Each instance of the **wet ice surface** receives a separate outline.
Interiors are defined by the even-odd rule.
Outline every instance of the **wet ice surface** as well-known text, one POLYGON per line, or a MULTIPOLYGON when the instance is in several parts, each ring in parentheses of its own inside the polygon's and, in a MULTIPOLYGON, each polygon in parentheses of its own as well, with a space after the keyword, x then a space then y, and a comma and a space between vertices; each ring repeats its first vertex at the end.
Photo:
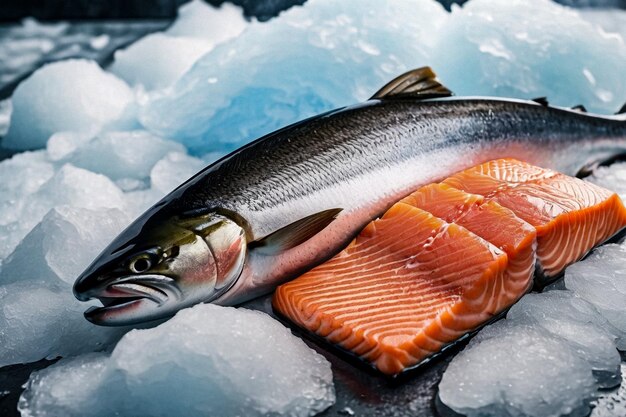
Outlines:
MULTIPOLYGON (((196 1, 181 11, 181 19, 164 32, 152 35, 115 55, 115 62, 105 71, 88 61, 70 61, 48 66, 23 83, 12 102, 0 101, 0 135, 13 130, 0 144, 18 150, 39 148, 0 162, 0 343, 7 347, 0 356, 0 365, 35 361, 44 357, 69 356, 111 348, 123 332, 89 325, 81 314, 88 307, 71 296, 71 282, 112 237, 145 209, 210 162, 251 139, 306 116, 366 99, 383 84, 403 71, 422 65, 433 65, 445 83, 459 94, 509 95, 524 98, 548 95, 552 103, 563 105, 584 104, 591 110, 614 112, 626 96, 626 42, 612 32, 620 31, 626 13, 618 11, 576 14, 546 1, 513 1, 475 0, 449 14, 431 0, 406 0, 385 4, 375 0, 310 1, 303 7, 294 8, 269 23, 245 22, 236 6, 215 10, 196 1), (207 32, 206 18, 222 25, 207 32), (604 25, 604 32, 584 20, 604 25)), ((534 340, 538 328, 545 339, 537 349, 561 346, 555 362, 573 359, 566 368, 546 367, 557 376, 566 371, 577 377, 569 381, 579 397, 550 397, 553 410, 584 409, 595 392, 598 373, 616 374, 616 355, 609 344, 614 336, 623 349, 623 328, 588 310, 589 304, 566 299, 557 300, 566 316, 552 320, 551 303, 539 302, 546 317, 518 310, 518 319, 535 329, 524 333, 524 342, 534 340), (573 337, 583 331, 587 337, 573 337)), ((420 379, 395 388, 369 377, 341 360, 333 360, 338 389, 342 397, 334 412, 399 416, 429 413, 441 361, 420 373, 420 379)), ((55 31, 72 31, 65 26, 33 27, 27 22, 24 30, 43 31, 31 57, 33 63, 50 42, 57 46, 55 31)), ((600 170, 594 180, 621 193, 624 172, 600 170)), ((78 359, 95 370, 119 366, 105 356, 78 359)), ((50 378, 81 370, 68 361, 50 370, 50 378)), ((145 363, 147 372, 163 372, 168 365, 154 357, 145 363)), ((94 35, 89 49, 107 48, 115 39, 94 35)), ((46 386, 31 400, 29 410, 47 404, 46 386)), ((87 389, 105 381, 78 379, 76 387, 87 389)), ((172 359, 187 347, 170 340, 172 359)), ((137 391, 147 396, 160 386, 145 383, 137 391)), ((493 350, 498 340, 483 340, 480 349, 493 350)), ((524 387, 526 397, 538 394, 526 383, 510 380, 524 387)), ((195 368, 195 362, 176 364, 180 372, 195 368)), ((180 386, 196 381, 194 376, 185 375, 180 386)), ((542 359, 518 358, 538 365, 542 359)), ((122 395, 125 407, 135 400, 122 395)), ((66 396, 62 407, 74 407, 66 396)), ((69 47, 58 56, 71 56, 69 47)))
POLYGON ((453 359, 445 372, 439 385, 439 398, 454 411, 470 416, 491 416, 495 417, 516 416, 540 416, 545 417, 565 415, 584 416, 589 412, 588 404, 595 390, 595 383, 591 367, 568 343, 537 328, 526 324, 505 320, 488 327, 472 339, 467 347, 453 359))
POLYGON ((19 408, 23 416, 46 416, 50 415, 81 416, 88 414, 92 416, 129 415, 136 413, 140 403, 142 416, 178 415, 183 416, 209 415, 224 416, 310 416, 327 409, 335 400, 330 364, 282 325, 267 315, 257 311, 205 305, 199 305, 180 312, 172 319, 156 328, 130 332, 121 339, 111 354, 90 354, 62 361, 32 376, 20 400, 19 408))

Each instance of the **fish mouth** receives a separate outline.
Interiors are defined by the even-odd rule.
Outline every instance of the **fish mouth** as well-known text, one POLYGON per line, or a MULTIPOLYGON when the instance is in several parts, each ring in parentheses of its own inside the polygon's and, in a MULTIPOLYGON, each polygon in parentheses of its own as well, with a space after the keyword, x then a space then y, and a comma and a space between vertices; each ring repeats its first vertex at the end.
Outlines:
POLYGON ((107 326, 113 326, 135 324, 149 320, 161 318, 167 315, 167 306, 173 304, 182 298, 182 294, 173 278, 159 275, 147 275, 139 276, 135 275, 118 278, 101 288, 98 292, 90 294, 90 299, 97 299, 102 303, 102 307, 92 306, 84 312, 85 319, 95 324, 107 326))

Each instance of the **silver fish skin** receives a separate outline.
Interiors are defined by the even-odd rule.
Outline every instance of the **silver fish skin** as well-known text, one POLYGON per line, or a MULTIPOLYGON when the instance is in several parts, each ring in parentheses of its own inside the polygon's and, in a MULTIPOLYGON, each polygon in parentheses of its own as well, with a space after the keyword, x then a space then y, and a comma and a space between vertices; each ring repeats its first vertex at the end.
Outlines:
POLYGON ((337 218, 313 237, 290 249, 269 255, 250 247, 238 278, 229 288, 210 301, 225 305, 234 305, 271 291, 278 285, 321 263, 340 251, 368 222, 385 212, 393 203, 421 186, 444 178, 463 169, 497 158, 510 157, 572 175, 588 164, 626 152, 626 120, 621 116, 603 116, 547 106, 530 101, 493 98, 452 97, 423 100, 397 99, 374 100, 327 113, 295 124, 268 135, 236 151, 205 169, 178 188, 138 219, 108 247, 77 282, 75 292, 79 298, 85 299, 86 280, 118 262, 120 258, 142 246, 142 235, 151 224, 176 215, 192 215, 217 212, 231 219, 245 230, 247 242, 258 240, 307 216, 334 208, 342 209, 337 218))

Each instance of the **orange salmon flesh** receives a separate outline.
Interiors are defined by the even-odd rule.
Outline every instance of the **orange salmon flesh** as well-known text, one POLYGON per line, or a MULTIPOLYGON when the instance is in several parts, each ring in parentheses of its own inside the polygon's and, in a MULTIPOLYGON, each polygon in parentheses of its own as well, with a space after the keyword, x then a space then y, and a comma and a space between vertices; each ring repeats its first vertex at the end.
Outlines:
POLYGON ((440 183, 424 186, 394 205, 380 218, 367 225, 350 245, 332 259, 292 281, 278 287, 273 298, 273 308, 292 322, 365 361, 384 374, 395 375, 415 366, 507 309, 532 288, 536 262, 545 275, 557 276, 568 265, 584 256, 588 251, 626 226, 626 210, 616 194, 581 180, 511 159, 502 159, 489 162, 458 173, 440 183))

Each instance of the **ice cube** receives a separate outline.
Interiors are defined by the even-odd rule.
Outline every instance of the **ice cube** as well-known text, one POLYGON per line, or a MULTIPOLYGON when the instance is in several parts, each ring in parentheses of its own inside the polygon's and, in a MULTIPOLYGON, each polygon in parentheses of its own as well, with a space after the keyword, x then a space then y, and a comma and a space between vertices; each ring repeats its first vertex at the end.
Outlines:
POLYGON ((52 286, 40 282, 26 281, 0 286, 0 355, 0 367, 12 364, 32 362, 45 358, 65 357, 104 349, 120 338, 128 329, 124 328, 111 328, 95 326, 84 319, 83 312, 90 305, 76 300, 69 285, 52 286))
POLYGON ((158 32, 147 36, 132 44, 128 48, 116 51, 114 63, 109 70, 116 75, 131 85, 141 85, 147 90, 162 89, 170 86, 180 78, 200 57, 213 48, 213 43, 207 40, 194 38, 172 37, 158 32))
POLYGON ((450 18, 438 33, 438 42, 434 49, 439 52, 432 55, 431 63, 445 84, 458 95, 482 95, 526 98, 547 97, 552 104, 564 106, 583 104, 591 111, 613 113, 622 106, 626 93, 626 43, 615 36, 607 36, 595 26, 582 18, 575 10, 564 7, 548 0, 473 0, 453 9, 450 18))
POLYGON ((132 131, 128 132, 111 132, 103 133, 81 146, 74 152, 63 158, 60 162, 68 162, 77 167, 86 169, 92 172, 102 174, 113 180, 117 180, 125 178, 147 179, 153 166, 162 158, 170 152, 185 152, 185 148, 178 143, 166 140, 144 131, 132 131))
POLYGON ((300 7, 295 7, 283 13, 269 24, 253 23, 239 37, 217 47, 202 58, 176 84, 170 92, 153 97, 139 111, 141 123, 153 132, 180 140, 198 155, 213 151, 234 149, 243 143, 290 123, 327 110, 365 100, 383 85, 404 71, 429 63, 429 48, 447 15, 443 7, 433 1, 405 0, 388 3, 375 0, 357 0, 327 1, 313 0, 300 7), (390 23, 381 26, 381 20, 390 23))
POLYGON ((620 357, 615 345, 615 338, 609 331, 613 329, 603 317, 588 303, 578 297, 570 291, 550 291, 539 294, 529 294, 523 297, 507 314, 507 320, 532 326, 539 326, 554 335, 565 339, 579 356, 587 361, 591 365, 599 385, 603 388, 613 387, 621 383, 620 366, 620 357))
POLYGON ((483 417, 536 416, 586 415, 589 411, 589 403, 595 391, 595 382, 589 364, 577 354, 565 340, 547 334, 544 329, 504 320, 484 329, 470 341, 469 345, 450 362, 439 385, 439 398, 449 408, 468 417, 479 416, 483 417))
POLYGON ((43 66, 16 88, 12 98, 13 110, 11 116, 9 131, 2 141, 2 147, 19 150, 43 148, 49 138, 54 132, 65 131, 94 132, 111 123, 126 116, 125 112, 134 99, 132 91, 124 82, 113 75, 102 70, 95 62, 84 60, 67 60, 43 66))
POLYGON ((166 32, 170 36, 199 38, 211 41, 214 45, 236 37, 242 33, 248 25, 243 16, 241 8, 229 3, 223 3, 220 8, 215 8, 200 0, 194 0, 182 5, 178 11, 178 16, 174 23, 170 26, 166 32))
POLYGON ((202 304, 180 312, 172 319, 153 329, 130 332, 122 338, 109 358, 99 355, 91 355, 63 361, 31 376, 19 405, 22 415, 106 416, 135 414, 139 408, 143 416, 175 415, 180 416, 212 415, 219 416, 259 416, 270 415, 311 416, 329 407, 335 400, 330 364, 279 323, 261 312, 202 304))
POLYGON ((44 218, 21 242, 14 251, 3 263, 0 269, 0 284, 30 280, 57 284, 60 280, 69 286, 73 284, 76 279, 98 254, 132 219, 125 213, 117 209, 102 209, 92 210, 61 206, 51 210, 44 218))
POLYGON ((183 153, 178 152, 174 152, 167 155, 154 166, 150 174, 152 187, 165 194, 170 192, 197 173, 206 165, 203 160, 189 156, 183 153))
POLYGON ((585 259, 568 267, 565 272, 565 283, 566 287, 591 304, 607 319, 609 323, 617 329, 618 345, 623 350, 626 343, 626 311, 624 307, 626 303, 626 249, 625 245, 609 244, 596 249, 585 259))

